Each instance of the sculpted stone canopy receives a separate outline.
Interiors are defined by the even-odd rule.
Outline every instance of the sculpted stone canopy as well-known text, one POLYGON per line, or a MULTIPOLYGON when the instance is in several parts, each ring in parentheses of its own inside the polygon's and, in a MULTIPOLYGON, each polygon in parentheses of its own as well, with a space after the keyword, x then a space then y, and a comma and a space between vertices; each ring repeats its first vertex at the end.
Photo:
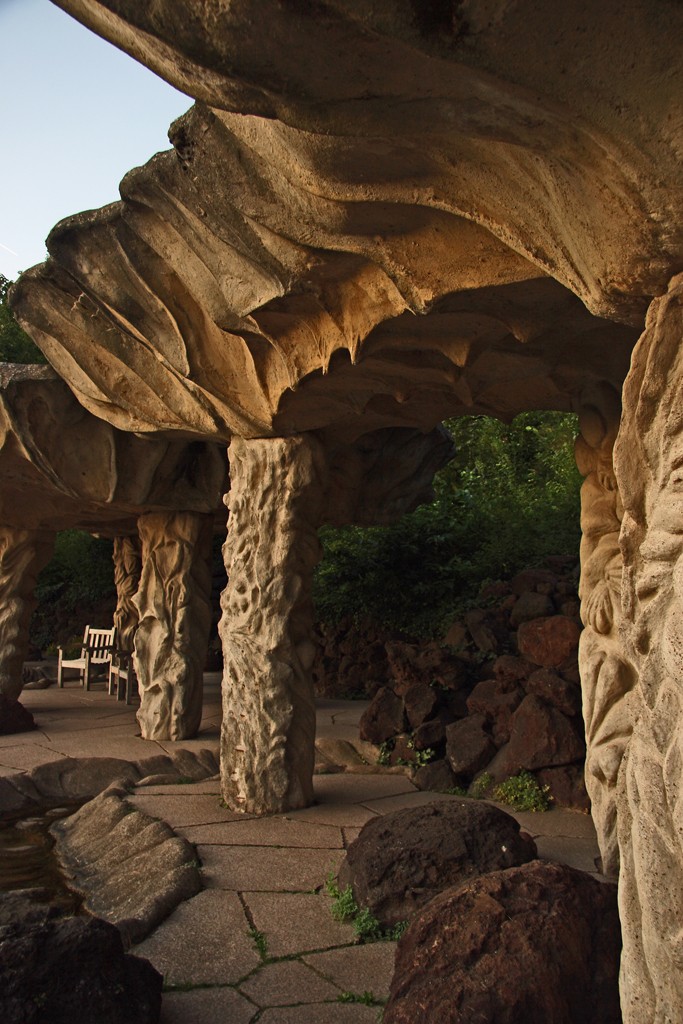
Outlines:
MULTIPOLYGON (((587 776, 605 867, 620 874, 623 1012, 628 1024, 683 1019, 679 906, 668 894, 683 889, 680 823, 681 728, 678 557, 680 278, 683 267, 681 137, 683 7, 664 0, 607 0, 602 4, 493 0, 421 4, 413 0, 332 0, 311 6, 288 0, 158 0, 58 0, 60 6, 198 100, 171 128, 173 147, 123 179, 120 203, 61 222, 48 239, 49 261, 22 276, 11 298, 17 315, 87 412, 124 432, 230 445, 230 527, 225 552, 230 581, 223 598, 224 683, 223 793, 230 806, 259 813, 299 806, 311 800, 310 576, 318 554, 315 528, 337 508, 344 519, 368 515, 353 494, 360 466, 390 464, 398 512, 401 457, 446 416, 488 412, 506 418, 529 408, 573 409, 580 414, 579 466, 586 478, 582 494, 582 679, 588 747, 587 776)), ((442 448, 425 440, 434 468, 442 448)))

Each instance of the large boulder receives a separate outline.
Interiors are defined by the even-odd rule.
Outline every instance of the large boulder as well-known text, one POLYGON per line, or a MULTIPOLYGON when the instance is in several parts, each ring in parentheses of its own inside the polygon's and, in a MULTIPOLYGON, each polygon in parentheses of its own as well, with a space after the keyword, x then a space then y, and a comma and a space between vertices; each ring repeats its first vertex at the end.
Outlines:
POLYGON ((415 1024, 416 1020, 437 1024, 552 1024, 621 1024, 618 978, 621 941, 615 887, 597 881, 586 874, 562 865, 538 862, 491 873, 445 892, 429 903, 413 921, 399 942, 389 1001, 384 1014, 384 1024, 415 1024))
POLYGON ((63 917, 55 907, 35 903, 26 897, 13 893, 0 896, 0 1019, 8 1024, 95 1024, 156 1024, 160 1016, 162 977, 147 960, 125 954, 120 934, 114 926, 91 916, 63 917))
POLYGON ((352 886, 354 897, 359 906, 369 909, 382 925, 390 927, 410 917, 440 892, 467 879, 492 871, 527 862, 537 856, 533 840, 521 834, 516 820, 497 808, 472 800, 441 800, 424 806, 406 809, 384 815, 367 823, 348 850, 339 872, 339 887, 352 886))

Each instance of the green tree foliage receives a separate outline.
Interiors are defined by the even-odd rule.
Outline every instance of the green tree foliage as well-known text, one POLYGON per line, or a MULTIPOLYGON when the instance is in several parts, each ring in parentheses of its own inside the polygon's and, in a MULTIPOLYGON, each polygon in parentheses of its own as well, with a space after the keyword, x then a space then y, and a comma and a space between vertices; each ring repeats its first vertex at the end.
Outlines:
POLYGON ((0 274, 0 361, 29 364, 45 364, 46 360, 41 351, 17 323, 9 307, 8 300, 8 293, 12 282, 0 274))
MULTIPOLYGON (((90 617, 101 603, 115 594, 111 541, 94 537, 79 530, 69 530, 58 533, 53 558, 40 574, 36 587, 37 607, 31 623, 31 642, 42 650, 46 650, 56 643, 65 642, 74 635, 82 636, 83 630, 90 617)), ((93 625, 108 625, 94 621, 93 625)))
POLYGON ((369 621, 419 637, 443 635, 443 628, 475 599, 482 582, 504 578, 553 554, 579 554, 579 476, 572 453, 577 421, 572 415, 542 412, 521 414, 510 426, 488 417, 463 417, 447 423, 456 447, 456 457, 435 479, 436 501, 417 509, 392 527, 324 529, 320 532, 325 554, 316 575, 313 595, 320 620, 332 624, 348 617, 357 622, 369 621))

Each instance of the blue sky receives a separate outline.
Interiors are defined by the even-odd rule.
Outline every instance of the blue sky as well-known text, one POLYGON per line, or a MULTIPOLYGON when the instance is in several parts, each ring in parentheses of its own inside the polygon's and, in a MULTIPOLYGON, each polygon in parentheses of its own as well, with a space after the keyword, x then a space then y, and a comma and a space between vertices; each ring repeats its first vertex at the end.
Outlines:
POLYGON ((99 207, 118 199, 118 183, 128 170, 145 162, 158 150, 169 148, 167 129, 172 120, 188 109, 192 101, 126 55, 90 32, 47 0, 0 0, 0 94, 2 98, 0 169, 0 272, 11 279, 45 258, 44 240, 55 223, 70 214, 99 207))

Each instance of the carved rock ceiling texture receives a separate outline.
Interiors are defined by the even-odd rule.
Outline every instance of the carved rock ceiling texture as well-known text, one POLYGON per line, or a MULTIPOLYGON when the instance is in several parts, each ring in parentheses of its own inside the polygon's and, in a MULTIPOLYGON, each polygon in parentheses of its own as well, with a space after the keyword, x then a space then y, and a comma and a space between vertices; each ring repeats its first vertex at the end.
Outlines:
POLYGON ((137 517, 141 512, 179 508, 202 513, 214 512, 222 507, 222 497, 228 482, 224 455, 214 443, 173 439, 137 438, 88 413, 74 398, 66 385, 50 367, 0 365, 0 523, 25 529, 62 529, 78 526, 98 533, 115 535, 136 532, 137 517))
POLYGON ((388 425, 432 426, 449 413, 490 412, 508 415, 529 407, 567 408, 586 383, 598 378, 621 383, 650 298, 661 292, 681 260, 680 171, 676 138, 683 11, 671 3, 588 4, 477 2, 446 4, 333 2, 313 5, 263 0, 203 3, 62 0, 60 5, 201 101, 173 127, 174 149, 125 177, 121 203, 62 222, 49 238, 51 261, 25 276, 13 299, 21 319, 87 408, 125 430, 169 431, 226 441, 232 433, 255 437, 324 429, 349 437, 388 425))

